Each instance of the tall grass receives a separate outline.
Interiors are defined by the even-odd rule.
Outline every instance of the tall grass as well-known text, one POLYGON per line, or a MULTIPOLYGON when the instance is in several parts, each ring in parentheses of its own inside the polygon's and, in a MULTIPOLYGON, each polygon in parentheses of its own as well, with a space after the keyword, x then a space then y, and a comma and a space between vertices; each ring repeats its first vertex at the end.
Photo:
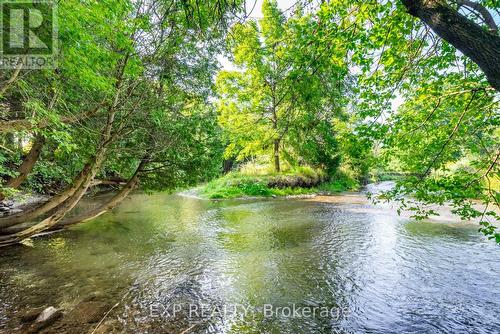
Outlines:
POLYGON ((241 166, 239 170, 231 172, 220 178, 212 181, 203 186, 200 191, 201 195, 208 198, 214 198, 222 199, 244 197, 262 197, 281 196, 300 195, 322 193, 334 193, 349 190, 358 190, 359 184, 345 173, 339 172, 329 178, 322 170, 316 169, 306 166, 292 167, 278 174, 274 172, 271 166, 258 164, 252 162, 241 166))

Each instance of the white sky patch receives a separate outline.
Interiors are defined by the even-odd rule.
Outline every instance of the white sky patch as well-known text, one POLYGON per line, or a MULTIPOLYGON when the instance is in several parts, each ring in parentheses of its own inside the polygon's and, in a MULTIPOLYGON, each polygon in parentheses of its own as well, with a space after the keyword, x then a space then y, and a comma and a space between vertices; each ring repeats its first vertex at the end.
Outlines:
MULTIPOLYGON (((261 9, 262 9, 263 0, 247 0, 246 5, 246 11, 250 18, 262 18, 263 16, 261 9), (253 7, 253 12, 252 10, 253 7)), ((286 10, 296 4, 297 0, 277 0, 278 6, 282 11, 286 10)))
POLYGON ((236 70, 236 68, 232 62, 226 57, 223 55, 219 55, 217 58, 222 68, 220 69, 230 71, 236 70))
POLYGON ((392 110, 396 110, 404 103, 404 99, 401 95, 397 94, 396 95, 393 101, 392 102, 392 110))

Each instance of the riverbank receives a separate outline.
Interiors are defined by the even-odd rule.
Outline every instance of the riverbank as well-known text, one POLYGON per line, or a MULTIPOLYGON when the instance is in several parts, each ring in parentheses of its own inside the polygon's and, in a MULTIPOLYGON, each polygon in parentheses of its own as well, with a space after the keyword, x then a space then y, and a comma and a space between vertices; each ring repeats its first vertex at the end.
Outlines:
POLYGON ((240 172, 232 172, 225 175, 206 184, 196 188, 191 192, 202 198, 213 199, 225 199, 263 197, 298 196, 307 195, 325 195, 334 194, 346 191, 355 191, 360 189, 360 184, 355 180, 342 173, 338 173, 333 176, 328 176, 321 172, 307 168, 303 168, 284 173, 276 174, 250 175, 240 172))

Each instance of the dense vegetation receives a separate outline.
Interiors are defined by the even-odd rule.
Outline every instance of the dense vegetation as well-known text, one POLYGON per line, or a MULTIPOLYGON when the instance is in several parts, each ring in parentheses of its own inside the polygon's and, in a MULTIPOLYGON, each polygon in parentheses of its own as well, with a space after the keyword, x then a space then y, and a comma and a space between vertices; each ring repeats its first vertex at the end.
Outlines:
POLYGON ((327 195, 337 193, 348 190, 358 190, 361 184, 354 178, 340 171, 336 171, 332 176, 320 169, 316 169, 306 166, 302 166, 286 169, 278 173, 270 170, 270 166, 262 164, 255 165, 251 162, 243 165, 237 171, 233 171, 200 187, 197 191, 201 196, 214 199, 261 197, 292 196, 296 196, 316 194, 323 194, 327 195))
POLYGON ((3 180, 0 197, 4 200, 29 192, 50 194, 48 201, 0 218, 0 245, 10 245, 44 231, 92 219, 115 206, 139 184, 146 191, 175 189, 207 182, 233 169, 231 173, 207 185, 204 190, 208 197, 222 198, 246 195, 288 195, 322 191, 331 192, 357 187, 384 170, 405 175, 382 199, 397 199, 419 219, 434 213, 424 205, 450 203, 462 218, 481 218, 482 232, 500 242, 500 235, 492 224, 498 217, 499 199, 499 118, 500 38, 497 26, 499 1, 299 1, 283 12, 274 0, 264 0, 262 20, 245 17, 243 1, 118 0, 86 1, 67 0, 59 3, 59 48, 57 69, 32 71, 21 68, 2 71, 0 81, 0 175, 3 180), (98 208, 76 217, 69 214, 85 194, 110 185, 118 189, 115 196, 98 208), (221 70, 216 57, 225 53, 235 66, 235 70, 221 70), (266 172, 249 174, 243 169, 251 162, 266 172))

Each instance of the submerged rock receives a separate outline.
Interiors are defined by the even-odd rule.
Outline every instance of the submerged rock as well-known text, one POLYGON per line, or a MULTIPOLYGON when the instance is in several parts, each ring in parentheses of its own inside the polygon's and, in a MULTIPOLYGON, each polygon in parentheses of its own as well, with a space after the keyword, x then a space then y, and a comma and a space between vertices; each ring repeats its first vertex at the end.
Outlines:
MULTIPOLYGON (((27 334, 37 333, 50 326, 55 322, 62 316, 62 312, 51 306, 44 309, 36 316, 33 323, 26 328, 23 332, 27 334)), ((29 312, 25 315, 24 320, 32 321, 37 310, 33 310, 30 314, 29 312)))
POLYGON ((35 322, 38 323, 46 322, 54 318, 54 316, 58 314, 59 312, 59 317, 61 312, 59 311, 55 308, 51 306, 52 307, 48 307, 41 312, 36 319, 35 322))
POLYGON ((23 323, 29 323, 35 321, 38 317, 44 310, 46 308, 42 307, 38 307, 38 308, 31 309, 19 315, 20 321, 23 323))
POLYGON ((111 307, 108 303, 103 302, 99 301, 82 301, 71 311, 69 312, 65 318, 65 322, 70 323, 92 323, 99 322, 103 318, 106 313, 111 307))

